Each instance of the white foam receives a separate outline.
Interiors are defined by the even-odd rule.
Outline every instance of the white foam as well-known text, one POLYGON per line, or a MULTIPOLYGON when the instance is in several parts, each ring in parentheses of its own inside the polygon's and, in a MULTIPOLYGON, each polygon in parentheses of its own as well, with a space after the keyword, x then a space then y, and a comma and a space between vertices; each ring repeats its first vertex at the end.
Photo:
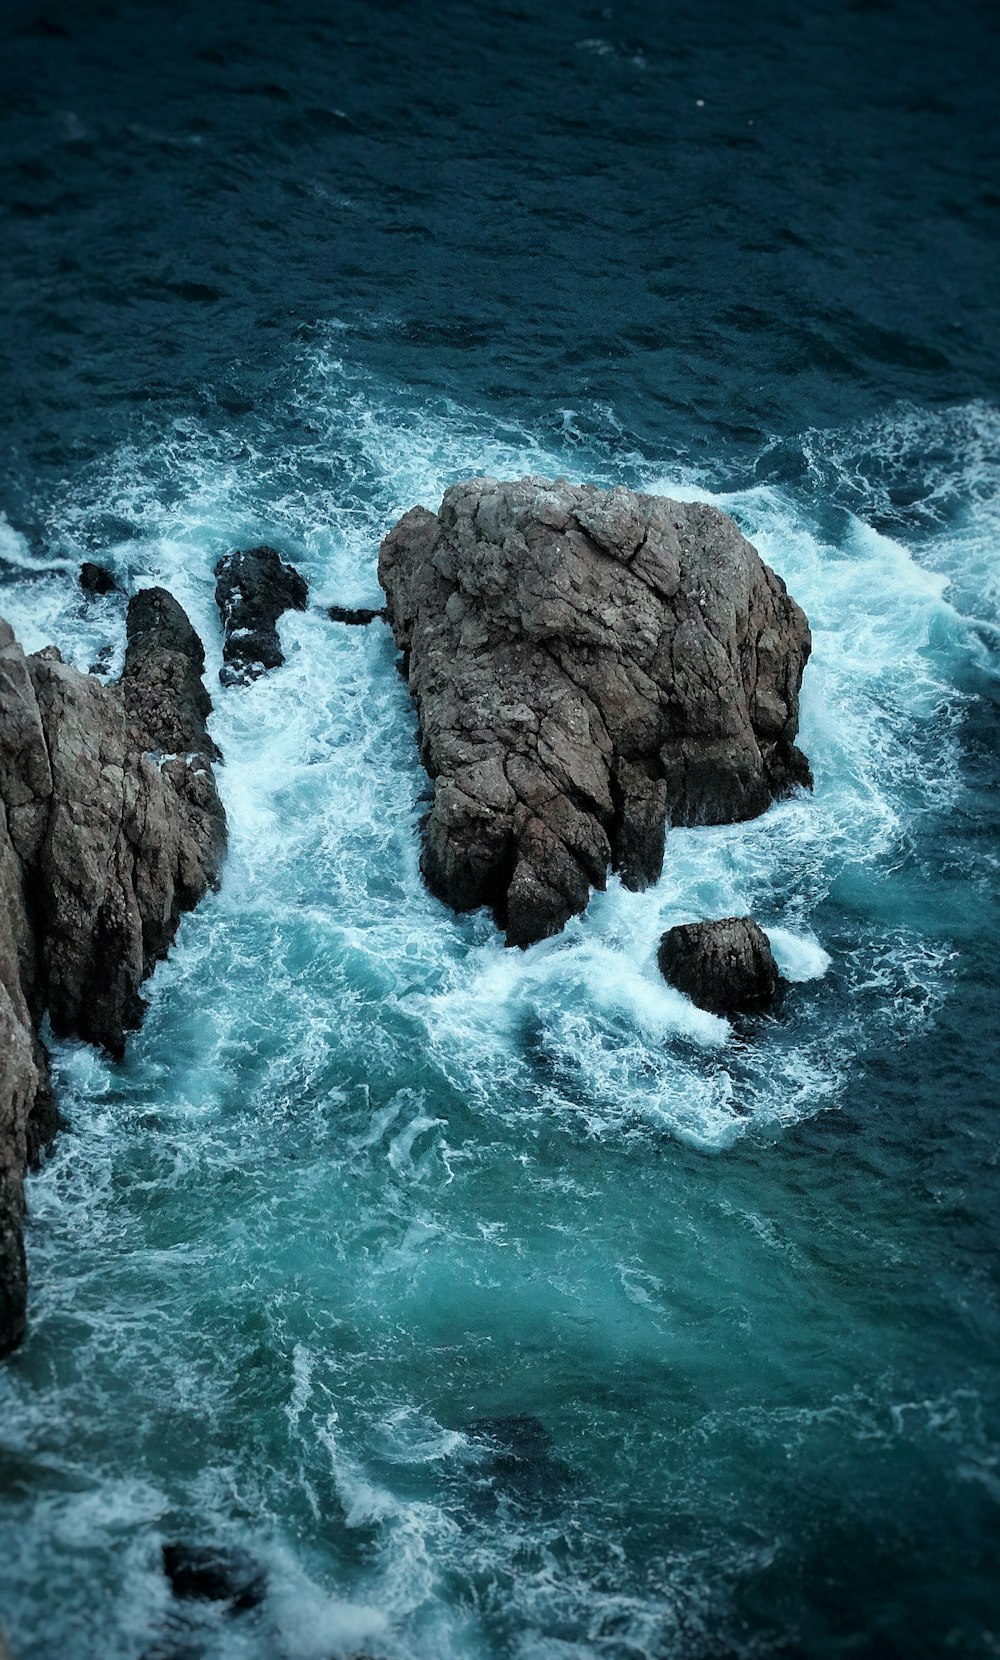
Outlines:
POLYGON ((823 978, 829 969, 831 957, 814 938, 796 934, 784 928, 771 927, 765 930, 780 972, 785 979, 793 983, 802 983, 823 978))
MULTIPOLYGON (((318 600, 374 595, 378 538, 401 511, 467 473, 567 473, 706 495, 694 475, 670 479, 623 451, 609 417, 606 450, 579 437, 587 423, 570 412, 558 446, 442 402, 422 410, 343 363, 328 344, 309 352, 292 395, 314 428, 304 445, 246 456, 238 443, 185 422, 149 451, 121 451, 82 503, 68 497, 51 525, 56 574, 11 581, 3 605, 33 646, 52 636, 76 662, 122 617, 84 604, 68 574, 89 540, 87 512, 105 505, 140 528, 109 552, 117 573, 134 584, 162 580, 186 606, 206 643, 232 841, 222 889, 184 920, 175 950, 153 977, 149 1018, 118 1069, 80 1045, 56 1045, 59 1091, 76 1129, 32 1188, 33 1349, 1 1379, 29 1451, 57 1423, 60 1463, 19 1536, 18 1584, 48 1584, 78 1612, 74 1557, 87 1527, 109 1561, 118 1541, 97 1484, 119 1494, 137 1538, 120 1570, 132 1652, 163 1589, 150 1539, 162 1503, 224 1537, 251 1515, 274 1578, 264 1635, 293 1660, 369 1645, 401 1660, 465 1660, 489 1651, 477 1605, 448 1602, 445 1580, 510 1583, 524 1660, 564 1649, 554 1630, 599 1633, 566 1640, 576 1655, 628 1640, 636 1652, 664 1652, 677 1606, 668 1595, 598 1592, 510 1514, 461 1520, 424 1490, 461 1450, 442 1403, 430 1402, 426 1353, 476 1352, 477 1377, 503 1373, 503 1345, 528 1358, 557 1305, 600 1355, 637 1354, 664 1318, 665 1280, 615 1242, 564 1240, 581 1214, 599 1219, 611 1174, 665 1168, 681 1141, 708 1152, 837 1105, 858 1052, 879 1032, 902 1037, 931 1021, 947 990, 951 951, 897 895, 923 817, 951 806, 961 788, 956 671, 968 638, 942 569, 854 519, 836 544, 823 539, 800 504, 769 488, 713 498, 733 512, 809 613, 816 648, 804 682, 802 737, 817 783, 750 824, 670 832, 660 884, 632 895, 615 880, 559 938, 522 953, 505 950, 488 916, 455 917, 425 892, 417 863, 425 788, 409 702, 386 628, 338 629, 315 610, 282 619, 285 666, 248 687, 222 688, 213 565, 227 548, 270 540, 303 567, 318 600), (788 980, 814 983, 747 1043, 664 984, 655 965, 659 936, 675 922, 747 912, 759 916, 788 980), (87 1435, 102 1413, 120 1413, 123 1445, 141 1408, 167 1437, 177 1468, 112 1480, 87 1435), (319 1568, 340 1536, 372 1540, 345 1597, 319 1568), (494 1201, 525 1194, 521 1232, 494 1201), (236 1444, 251 1419, 266 1451, 236 1444), (401 1386, 399 1351, 410 1340, 414 1355, 401 1386), (355 1357, 358 1328, 372 1351, 366 1367, 355 1357), (218 1332, 198 1301, 218 1297, 218 1332), (78 1515, 60 1483, 86 1491, 78 1515)), ((107 1628, 80 1621, 80 1660, 107 1653, 107 1628)), ((44 1629, 38 1608, 18 1600, 14 1634, 44 1629)), ((155 1444, 138 1435, 121 1457, 156 1464, 155 1444)), ((234 1621, 220 1653, 244 1653, 234 1621)), ((760 1236, 769 1220, 753 1208, 746 1225, 760 1236)))
MULTIPOLYGON (((670 833, 661 883, 646 895, 627 894, 616 881, 560 939, 523 954, 503 952, 487 919, 454 919, 424 893, 417 868, 417 819, 426 787, 412 743, 413 718, 385 626, 338 630, 316 610, 281 620, 285 667, 248 687, 216 689, 213 729, 227 758, 219 776, 230 818, 231 850, 222 894, 185 929, 199 963, 179 954, 158 976, 155 990, 205 970, 210 949, 223 982, 241 972, 237 934, 250 914, 274 943, 270 996, 292 1010, 295 1060, 272 1059, 270 1085, 322 1069, 325 1046, 337 1040, 381 1045, 376 1008, 360 988, 376 987, 413 1021, 421 1043, 453 1085, 488 1100, 495 1077, 553 1111, 580 1112, 604 1134, 618 1112, 636 1113, 708 1146, 742 1131, 748 1119, 731 1111, 732 1079, 697 1058, 724 1048, 729 1028, 664 985, 654 962, 659 935, 674 922, 751 910, 766 922, 788 978, 816 978, 826 969, 825 949, 808 921, 847 869, 889 870, 904 855, 916 816, 951 799, 958 785, 952 645, 962 628, 945 595, 946 577, 916 563, 907 550, 855 520, 836 547, 820 539, 789 500, 768 487, 712 498, 693 476, 655 478, 647 468, 644 485, 689 499, 708 498, 734 513, 810 615, 815 646, 802 693, 802 739, 817 777, 815 795, 793 797, 750 825, 670 833), (300 989, 281 939, 321 934, 329 987, 300 989), (542 1096, 530 1081, 539 1052, 555 1067, 542 1096)), ((207 641, 211 683, 220 657, 212 568, 221 551, 240 542, 274 540, 300 564, 323 597, 374 593, 378 536, 398 513, 418 499, 434 505, 447 484, 467 472, 602 474, 591 453, 573 469, 522 428, 488 426, 448 402, 417 410, 377 389, 341 357, 341 330, 308 352, 292 402, 308 409, 315 439, 301 450, 252 458, 187 421, 145 455, 127 449, 108 467, 103 496, 144 531, 142 540, 115 550, 116 570, 170 585, 207 641), (341 458, 335 478, 318 465, 332 454, 341 458)), ((81 636, 63 601, 40 624, 81 636)), ((67 512, 55 544, 79 543, 86 526, 67 512)), ((773 1111, 763 1089, 752 1091, 755 1113, 773 1111)))

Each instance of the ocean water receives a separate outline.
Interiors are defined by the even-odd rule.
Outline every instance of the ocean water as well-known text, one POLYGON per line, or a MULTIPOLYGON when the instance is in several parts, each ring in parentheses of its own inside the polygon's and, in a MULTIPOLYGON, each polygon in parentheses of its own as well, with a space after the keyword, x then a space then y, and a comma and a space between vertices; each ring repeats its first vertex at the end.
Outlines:
POLYGON ((0 608, 30 649, 54 641, 79 667, 121 665, 125 600, 81 595, 78 562, 96 556, 129 588, 164 582, 206 641, 231 845, 221 889, 185 920, 121 1065, 73 1042, 52 1046, 66 1130, 30 1189, 31 1332, 0 1372, 0 1619, 18 1660, 721 1660, 725 1657, 995 1656, 1000 1650, 1000 1180, 996 1083, 1000 838, 1000 355, 997 326, 996 18, 984 8, 825 3, 815 7, 269 4, 78 3, 8 7, 1 28, 0 608), (377 544, 401 512, 467 475, 530 472, 713 500, 732 514, 806 609, 815 635, 801 718, 816 785, 748 825, 669 832, 662 881, 639 896, 612 883, 556 941, 506 952, 488 916, 454 917, 422 888, 417 853, 428 788, 388 628, 331 625, 324 605, 378 603, 377 544), (748 909, 762 921, 791 988, 779 1013, 747 1030, 698 1011, 658 977, 655 945, 671 923, 748 909), (266 539, 309 577, 312 609, 282 619, 285 666, 247 688, 222 688, 212 569, 222 552, 266 539), (159 1548, 175 1538, 245 1547, 267 1568, 268 1596, 252 1614, 172 1601, 159 1548), (520 1419, 533 1462, 496 1458, 474 1427, 480 1419, 520 1419))

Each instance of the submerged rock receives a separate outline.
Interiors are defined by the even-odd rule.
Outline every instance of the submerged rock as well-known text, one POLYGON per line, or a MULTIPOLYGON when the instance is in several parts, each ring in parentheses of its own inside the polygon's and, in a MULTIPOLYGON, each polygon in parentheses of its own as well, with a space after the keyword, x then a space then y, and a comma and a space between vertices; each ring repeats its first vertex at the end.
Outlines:
POLYGON ((104 595, 118 590, 119 585, 113 573, 105 567, 87 560, 81 566, 79 579, 81 587, 87 592, 97 595, 104 595))
POLYGON ((266 1593, 266 1575, 258 1563, 244 1551, 235 1548, 182 1543, 165 1543, 161 1549, 164 1571, 177 1597, 225 1603, 234 1611, 244 1611, 259 1606, 266 1593))
POLYGON ((473 1419, 462 1426, 463 1432, 469 1440, 482 1449, 485 1455, 479 1469, 493 1493, 526 1503, 535 1502, 559 1493, 572 1478, 572 1473, 566 1464, 552 1453, 551 1435, 541 1420, 528 1413, 473 1419))
POLYGON ((658 963, 665 978, 700 1007, 718 1014, 762 1011, 774 1004, 781 978, 766 935, 755 921, 747 916, 676 926, 663 934, 658 951, 658 963))
POLYGON ((430 889, 459 911, 490 904, 510 943, 524 946, 555 932, 586 906, 591 886, 604 887, 609 865, 637 890, 658 879, 667 824, 714 824, 755 816, 793 786, 811 782, 807 759, 795 746, 799 690, 811 643, 806 617, 730 518, 709 505, 528 477, 512 484, 479 478, 447 490, 437 515, 419 507, 408 512, 382 543, 378 572, 420 720, 422 755, 435 787, 424 830, 422 868, 430 889))
POLYGON ((365 626, 376 620, 384 620, 388 617, 386 608, 346 607, 338 605, 331 605, 328 609, 328 616, 333 622, 356 626, 365 626))
POLYGON ((276 623, 288 609, 305 610, 308 599, 308 585, 304 578, 272 548, 263 546, 224 556, 216 566, 216 602, 221 613, 224 631, 222 682, 226 685, 248 681, 284 663, 276 623))
POLYGON ((169 947, 182 912, 196 904, 219 874, 227 830, 210 763, 217 754, 204 725, 211 705, 201 683, 202 647, 180 606, 163 590, 153 590, 130 601, 125 669, 120 683, 109 687, 65 664, 54 647, 26 657, 9 626, 0 619, 0 1354, 14 1346, 23 1334, 26 1284, 22 1231, 24 1170, 55 1133, 56 1114, 38 1025, 47 1013, 56 1034, 82 1037, 120 1057, 127 1032, 142 1016, 139 986, 169 947))

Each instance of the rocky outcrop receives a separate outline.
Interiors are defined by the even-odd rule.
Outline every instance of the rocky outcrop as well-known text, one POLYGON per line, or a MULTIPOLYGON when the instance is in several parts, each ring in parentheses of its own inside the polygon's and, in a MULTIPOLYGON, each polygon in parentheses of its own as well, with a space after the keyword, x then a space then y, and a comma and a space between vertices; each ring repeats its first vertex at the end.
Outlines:
POLYGON ((236 1612, 252 1609, 262 1602, 266 1593, 266 1575, 260 1565, 244 1551, 231 1547, 182 1543, 165 1543, 162 1547, 163 1568, 175 1594, 178 1598, 223 1603, 236 1612))
POLYGON ((26 657, 6 622, 0 621, 0 1353, 17 1344, 24 1327, 25 1277, 22 1234, 24 1169, 54 1132, 55 1114, 38 1026, 46 1013, 56 1034, 79 1036, 121 1056, 127 1030, 141 1019, 140 985, 169 947, 182 912, 194 905, 217 878, 225 845, 225 818, 210 765, 217 753, 204 724, 211 706, 202 684, 204 652, 182 609, 163 589, 137 595, 128 606, 126 665, 120 683, 109 687, 65 664, 54 647, 26 657))
POLYGON ((365 626, 376 620, 385 620, 387 616, 386 608, 354 607, 347 607, 335 604, 328 607, 328 615, 331 621, 352 626, 365 626))
POLYGON ((378 570, 419 717, 423 760, 434 782, 433 803, 424 827, 422 867, 430 888, 459 911, 490 904, 510 943, 524 946, 559 930, 615 867, 630 888, 655 882, 662 867, 665 826, 726 822, 755 816, 795 785, 811 782, 807 760, 795 746, 799 689, 811 642, 806 617, 729 517, 709 505, 531 478, 508 484, 484 477, 448 489, 437 514, 416 507, 385 537, 378 570))
POLYGON ((87 561, 82 564, 79 577, 80 585, 85 591, 93 595, 102 596, 118 590, 119 586, 113 573, 105 567, 93 562, 87 561))
POLYGON ((290 609, 305 610, 308 599, 308 586, 304 578, 273 549, 265 546, 224 556, 216 566, 216 600, 224 625, 223 666, 219 677, 224 685, 246 682, 285 662, 276 626, 281 614, 290 609))
POLYGON ((779 990, 780 976, 766 935, 755 921, 747 916, 675 926, 662 935, 658 952, 658 964, 665 978, 702 1008, 719 1015, 759 1012, 773 1005, 779 990))

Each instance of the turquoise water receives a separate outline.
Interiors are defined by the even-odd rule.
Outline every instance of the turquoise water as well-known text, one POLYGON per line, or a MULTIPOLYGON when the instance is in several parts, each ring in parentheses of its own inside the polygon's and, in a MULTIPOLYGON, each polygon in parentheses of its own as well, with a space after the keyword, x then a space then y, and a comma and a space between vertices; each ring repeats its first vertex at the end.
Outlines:
MULTIPOLYGON (((713 495, 707 477, 589 448, 568 468, 566 449, 449 404, 423 405, 353 367, 332 341, 303 351, 289 376, 288 406, 309 408, 313 434, 296 449, 252 455, 191 423, 145 451, 126 446, 51 509, 68 565, 82 516, 114 511, 137 531, 104 551, 122 577, 167 582, 206 638, 212 683, 221 657, 211 569, 220 551, 251 538, 277 541, 309 576, 315 609, 282 621, 286 666, 249 687, 213 691, 231 846, 222 889, 187 919, 121 1067, 72 1042, 54 1048, 60 1096, 71 1126, 31 1189, 32 1333, 0 1375, 6 1620, 19 1657, 142 1655, 169 1615, 158 1544, 177 1536, 241 1543, 268 1564, 271 1592, 257 1615, 184 1614, 185 1653, 226 1656, 555 1657, 917 1652, 991 1653, 996 1617, 998 1402, 994 1124, 976 1084, 993 1038, 967 1025, 989 985, 984 924, 995 917, 996 843, 983 807, 992 781, 978 723, 995 680, 995 534, 985 461, 997 422, 985 406, 942 415, 935 430, 955 462, 911 548, 830 504, 852 443, 899 465, 906 424, 807 439, 823 487, 810 495, 769 484, 713 495), (735 515, 811 616, 815 644, 803 691, 802 734, 817 786, 748 825, 669 833, 663 880, 645 895, 611 886, 558 940, 510 953, 485 916, 454 918, 418 879, 418 822, 427 788, 388 629, 332 626, 321 603, 375 599, 377 540, 405 504, 436 501, 449 480, 484 468, 506 476, 533 470, 711 497, 735 515), (659 932, 677 921, 749 908, 763 921, 793 988, 780 1015, 742 1036, 665 986, 654 965, 659 932), (551 1457, 523 1481, 496 1471, 463 1424, 513 1413, 537 1416, 551 1435, 551 1457)), ((118 600, 83 601, 69 574, 7 530, 4 609, 29 647, 54 637, 81 667, 123 634, 118 600)))
POLYGON ((75 580, 82 558, 112 564, 128 589, 164 582, 186 606, 206 643, 232 844, 221 890, 186 919, 121 1066, 73 1043, 53 1049, 67 1131, 31 1187, 29 1338, 0 1371, 0 1619, 18 1660, 992 1660, 1000 1651, 1000 1231, 996 1039, 1000 973, 1000 430, 998 17, 987 5, 875 0, 654 5, 638 0, 13 0, 0 13, 0 609, 32 649, 53 640, 79 666, 123 655, 123 601, 86 601, 75 580), (377 543, 402 512, 481 472, 546 474, 709 497, 734 514, 810 615, 816 644, 802 690, 802 736, 817 786, 747 826, 669 833, 662 882, 641 896, 611 885, 557 941, 506 953, 487 917, 456 918, 425 893, 416 867, 427 783, 387 629, 332 626, 323 604, 378 604, 377 543), (670 923, 745 909, 759 917, 793 986, 778 1016, 742 1033, 692 1008, 655 971, 656 940, 670 923), (314 608, 282 620, 285 667, 246 689, 222 689, 212 567, 221 553, 268 540, 309 576, 314 608), (171 1600, 159 1553, 169 1540, 243 1546, 267 1567, 267 1599, 241 1616, 171 1600), (474 1424, 506 1417, 534 1461, 497 1457, 474 1424))

